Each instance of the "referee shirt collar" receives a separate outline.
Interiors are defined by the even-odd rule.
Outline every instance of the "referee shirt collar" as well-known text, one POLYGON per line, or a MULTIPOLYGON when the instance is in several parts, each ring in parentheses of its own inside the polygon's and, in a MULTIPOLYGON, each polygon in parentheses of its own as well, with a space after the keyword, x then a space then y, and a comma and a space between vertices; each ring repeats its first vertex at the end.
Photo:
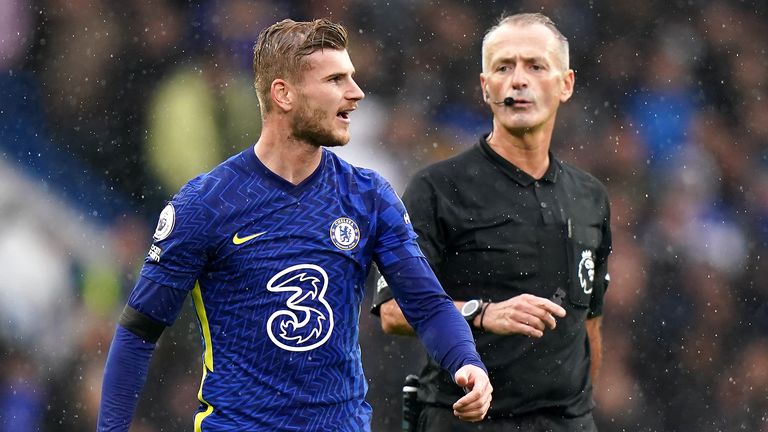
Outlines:
MULTIPOLYGON (((501 156, 493 150, 487 142, 487 138, 490 134, 486 134, 481 137, 479 141, 479 147, 482 153, 504 173, 522 186, 527 187, 537 181, 537 180, 501 156)), ((554 156, 550 150, 549 155, 550 164, 541 180, 552 183, 556 183, 558 176, 560 162, 554 156)))

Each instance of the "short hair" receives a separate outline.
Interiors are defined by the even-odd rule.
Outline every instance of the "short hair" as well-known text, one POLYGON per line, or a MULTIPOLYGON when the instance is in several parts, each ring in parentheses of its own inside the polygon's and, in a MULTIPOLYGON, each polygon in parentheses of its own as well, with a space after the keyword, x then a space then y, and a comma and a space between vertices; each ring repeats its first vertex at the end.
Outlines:
POLYGON ((281 77, 298 82, 301 80, 301 72, 309 67, 305 58, 315 52, 326 48, 340 50, 346 49, 348 44, 347 31, 343 26, 326 19, 318 19, 307 22, 297 22, 289 19, 285 19, 272 25, 261 32, 254 46, 253 68, 254 74, 254 84, 261 108, 262 116, 272 110, 272 104, 270 98, 270 88, 273 81, 281 77))
POLYGON ((493 33, 501 27, 505 25, 518 25, 522 26, 540 24, 548 28, 555 36, 560 43, 560 55, 564 69, 569 69, 569 44, 567 39, 559 30, 550 18, 540 13, 522 13, 509 16, 502 15, 497 23, 486 31, 482 44, 482 64, 483 72, 487 72, 486 67, 486 59, 487 45, 493 33))

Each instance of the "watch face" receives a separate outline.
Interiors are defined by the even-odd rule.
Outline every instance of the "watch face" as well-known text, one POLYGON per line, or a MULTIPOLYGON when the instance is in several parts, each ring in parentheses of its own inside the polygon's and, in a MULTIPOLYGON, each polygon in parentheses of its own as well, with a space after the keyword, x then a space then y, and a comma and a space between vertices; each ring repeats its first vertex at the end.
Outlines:
POLYGON ((474 299, 466 302, 463 306, 461 312, 464 317, 470 317, 476 314, 479 308, 480 304, 478 300, 474 299))

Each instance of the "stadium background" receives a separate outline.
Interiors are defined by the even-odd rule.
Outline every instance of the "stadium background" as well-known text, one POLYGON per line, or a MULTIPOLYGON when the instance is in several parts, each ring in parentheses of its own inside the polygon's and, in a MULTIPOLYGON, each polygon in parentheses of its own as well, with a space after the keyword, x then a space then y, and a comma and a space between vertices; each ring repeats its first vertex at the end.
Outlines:
MULTIPOLYGON (((258 139, 257 103, 251 88, 251 46, 260 30, 278 19, 329 17, 348 26, 357 80, 368 95, 353 116, 351 144, 340 152, 351 161, 380 170, 400 190, 413 170, 466 148, 491 126, 478 85, 481 34, 504 11, 541 11, 553 17, 571 43, 571 65, 576 71, 576 94, 561 110, 552 147, 561 157, 593 173, 608 185, 613 207, 614 251, 604 324, 605 363, 597 387, 597 416, 602 431, 768 431, 768 265, 768 57, 765 46, 767 1, 648 0, 639 2, 541 0, 535 1, 321 1, 169 0, 3 0, 0 4, 0 358, 0 431, 93 431, 105 356, 115 319, 136 276, 163 203, 186 180, 258 139)), ((200 338, 189 306, 181 318, 161 339, 132 430, 137 432, 190 430, 200 376, 200 338)), ((421 350, 413 340, 386 337, 363 308, 361 341, 375 414, 374 431, 393 431, 399 426, 399 390, 403 377, 420 365, 421 350)))

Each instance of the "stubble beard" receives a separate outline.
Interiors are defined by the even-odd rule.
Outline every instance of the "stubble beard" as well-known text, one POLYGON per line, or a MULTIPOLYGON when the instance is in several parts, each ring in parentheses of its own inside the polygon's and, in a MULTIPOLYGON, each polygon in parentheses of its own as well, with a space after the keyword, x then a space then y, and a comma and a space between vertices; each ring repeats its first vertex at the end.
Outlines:
POLYGON ((323 126, 323 121, 326 116, 326 111, 318 108, 312 109, 306 107, 302 107, 294 118, 292 124, 292 135, 296 138, 306 142, 317 147, 338 147, 346 145, 349 140, 349 135, 339 136, 334 134, 332 130, 323 126))

